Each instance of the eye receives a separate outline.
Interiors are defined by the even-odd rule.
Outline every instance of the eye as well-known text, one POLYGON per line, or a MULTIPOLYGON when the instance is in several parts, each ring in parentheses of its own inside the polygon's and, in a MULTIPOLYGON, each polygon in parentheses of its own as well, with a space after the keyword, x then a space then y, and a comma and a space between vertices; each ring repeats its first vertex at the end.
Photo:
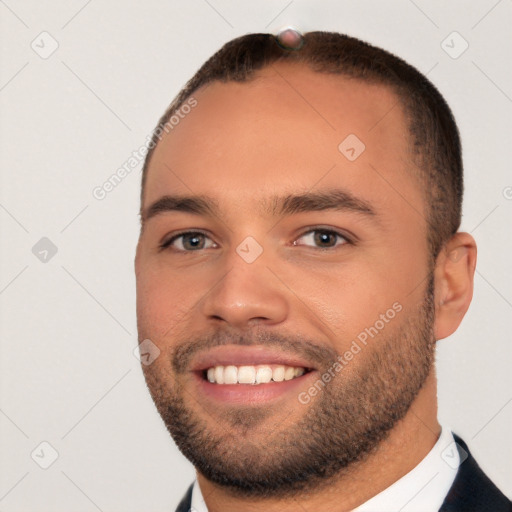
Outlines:
POLYGON ((181 232, 173 236, 169 239, 163 242, 160 246, 161 249, 165 249, 171 247, 177 251, 186 252, 190 252, 208 248, 216 245, 206 234, 198 231, 181 232), (207 245, 207 239, 212 242, 210 246, 207 245))
MULTIPOLYGON (((191 252, 216 247, 218 246, 205 233, 198 231, 189 231, 176 234, 162 243, 160 249, 164 249, 171 248, 178 252, 191 252)), ((334 230, 322 228, 308 230, 297 239, 292 245, 310 245, 312 242, 317 248, 324 249, 331 249, 351 242, 346 236, 341 233, 334 230), (300 240, 306 241, 306 243, 299 243, 300 240)))
POLYGON ((317 248, 324 249, 329 249, 349 243, 351 242, 346 236, 336 231, 328 229, 319 229, 313 229, 306 232, 293 243, 293 245, 308 245, 304 244, 298 243, 299 240, 306 240, 307 242, 315 244, 317 248))

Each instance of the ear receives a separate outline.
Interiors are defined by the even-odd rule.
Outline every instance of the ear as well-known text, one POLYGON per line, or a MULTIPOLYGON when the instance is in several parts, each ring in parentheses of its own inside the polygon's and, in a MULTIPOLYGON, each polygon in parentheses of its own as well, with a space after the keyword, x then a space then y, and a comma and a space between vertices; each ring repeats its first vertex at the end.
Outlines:
POLYGON ((437 258, 434 272, 435 288, 434 294, 436 315, 434 329, 436 340, 445 338, 453 333, 457 329, 469 307, 473 294, 473 284, 477 253, 476 243, 471 234, 460 232, 454 235, 444 246, 437 258))

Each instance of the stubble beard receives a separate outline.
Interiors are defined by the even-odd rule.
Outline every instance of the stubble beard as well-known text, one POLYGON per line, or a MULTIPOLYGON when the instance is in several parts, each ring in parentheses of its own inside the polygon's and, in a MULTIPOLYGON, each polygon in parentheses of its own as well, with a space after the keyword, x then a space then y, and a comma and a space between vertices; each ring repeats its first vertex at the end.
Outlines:
MULTIPOLYGON (((291 497, 321 489, 350 471, 355 464, 364 461, 389 434, 398 421, 403 418, 429 375, 435 359, 433 284, 431 280, 422 303, 416 312, 401 320, 400 326, 393 328, 393 321, 354 358, 357 371, 348 372, 344 369, 324 387, 310 404, 304 406, 297 400, 278 409, 260 406, 224 408, 216 414, 201 407, 175 377, 172 384, 168 377, 170 370, 157 365, 143 366, 146 381, 156 406, 169 432, 180 450, 204 477, 227 490, 234 496, 258 499, 291 497), (303 411, 296 422, 286 422, 287 415, 297 418, 297 411, 303 411)), ((320 375, 333 365, 333 357, 325 357, 319 369, 320 375)), ((193 346, 184 345, 190 352, 194 353, 193 346)))

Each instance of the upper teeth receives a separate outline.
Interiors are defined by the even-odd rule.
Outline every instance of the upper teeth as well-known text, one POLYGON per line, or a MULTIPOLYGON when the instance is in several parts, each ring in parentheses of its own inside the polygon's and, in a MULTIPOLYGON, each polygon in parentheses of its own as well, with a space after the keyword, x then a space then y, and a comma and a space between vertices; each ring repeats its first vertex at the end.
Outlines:
POLYGON ((302 375, 306 372, 303 367, 295 367, 280 365, 235 366, 231 365, 227 366, 218 366, 212 367, 207 370, 207 377, 209 382, 220 384, 254 384, 267 383, 271 381, 280 382, 284 380, 289 380, 302 375))

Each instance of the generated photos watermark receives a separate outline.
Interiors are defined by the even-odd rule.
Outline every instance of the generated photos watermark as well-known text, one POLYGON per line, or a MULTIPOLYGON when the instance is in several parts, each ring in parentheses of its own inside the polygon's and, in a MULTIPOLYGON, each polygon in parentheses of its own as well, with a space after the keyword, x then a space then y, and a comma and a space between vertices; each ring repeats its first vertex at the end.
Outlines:
POLYGON ((151 135, 147 135, 146 142, 133 152, 121 166, 102 184, 93 188, 92 193, 93 197, 100 201, 105 199, 109 193, 113 191, 131 172, 143 162, 148 152, 156 146, 157 142, 161 140, 163 136, 175 128, 192 110, 199 103, 192 95, 176 112, 166 123, 157 127, 151 135))
POLYGON ((305 405, 309 403, 313 397, 317 395, 334 377, 342 371, 367 344, 369 338, 373 338, 379 334, 386 326, 391 321, 404 309, 399 302, 395 302, 385 313, 379 315, 379 319, 375 321, 373 325, 364 329, 357 336, 351 343, 350 348, 343 353, 339 355, 329 368, 306 391, 299 393, 298 400, 301 404, 305 405))

